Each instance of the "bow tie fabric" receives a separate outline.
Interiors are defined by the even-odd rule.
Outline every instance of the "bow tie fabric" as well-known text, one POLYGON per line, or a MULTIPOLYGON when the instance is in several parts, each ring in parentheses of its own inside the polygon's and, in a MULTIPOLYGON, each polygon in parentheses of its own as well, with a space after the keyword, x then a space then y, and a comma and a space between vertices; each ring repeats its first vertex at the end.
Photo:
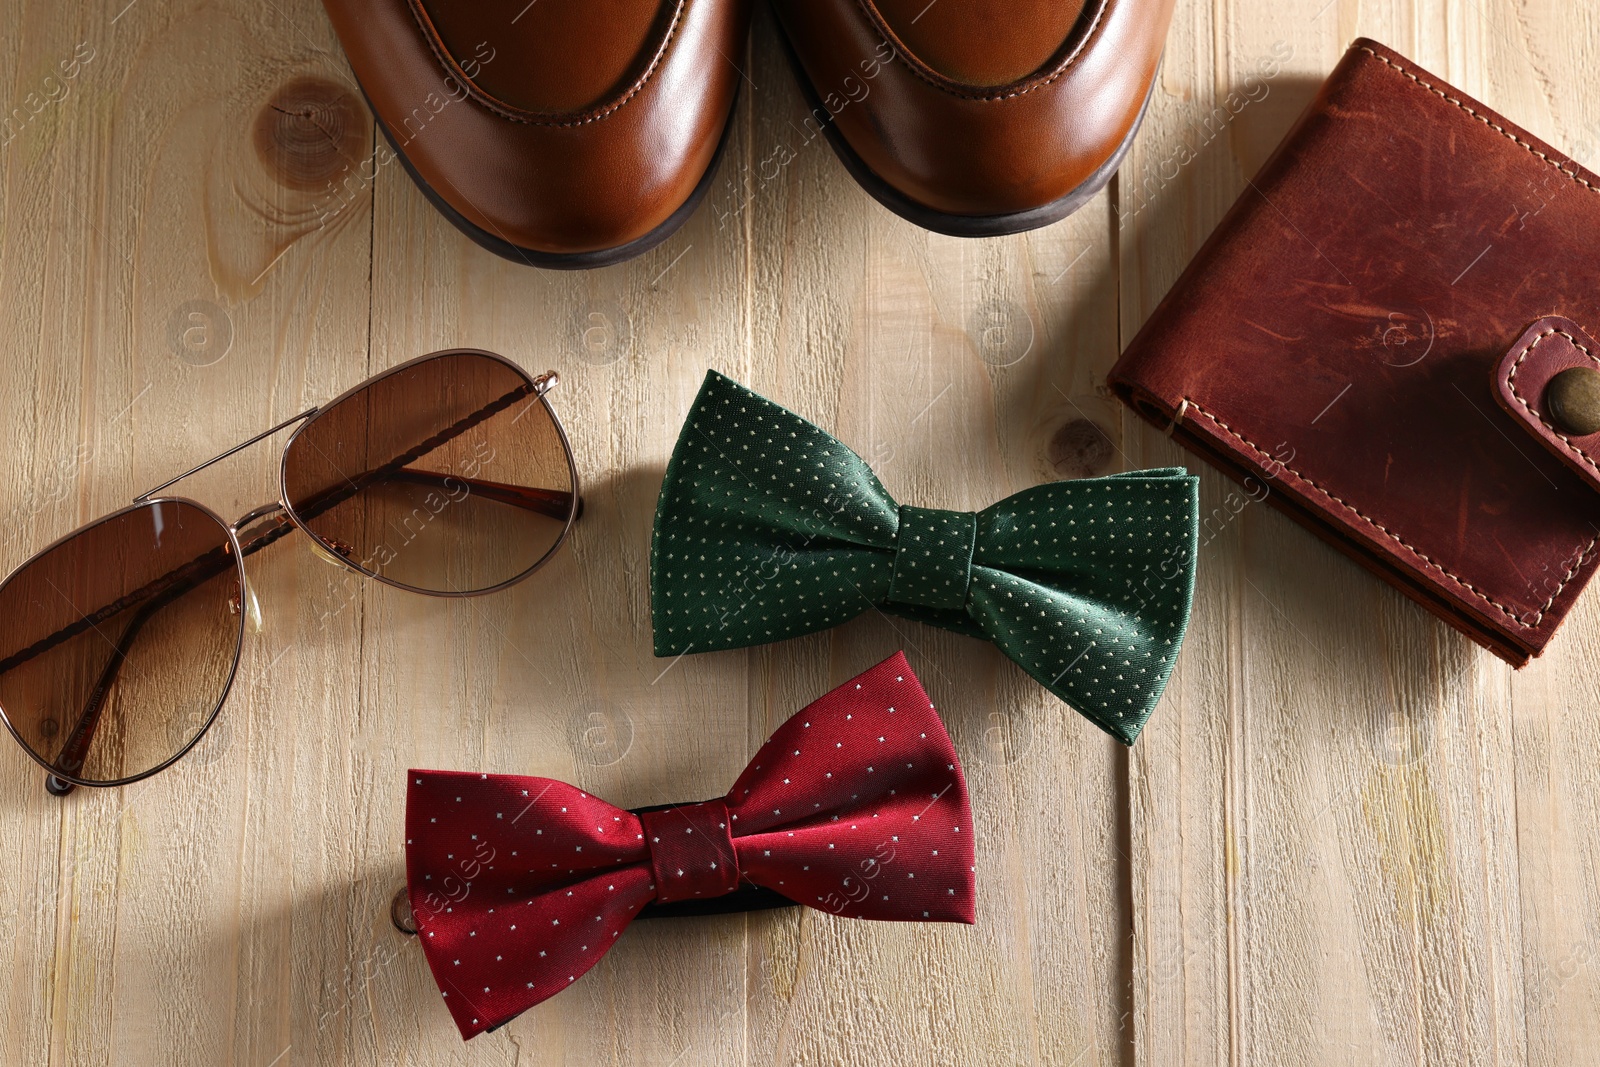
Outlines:
POLYGON ((712 370, 708 375, 680 433, 659 497, 652 544, 651 599, 655 654, 662 657, 749 646, 816 632, 849 620, 872 608, 990 641, 1044 687, 1127 745, 1133 743, 1165 687, 1187 626, 1192 602, 1198 529, 1198 479, 1177 467, 1036 485, 974 514, 896 504, 860 456, 813 424, 712 370))
POLYGON ((598 962, 633 919, 650 907, 662 911, 759 889, 779 904, 796 903, 855 919, 974 922, 972 819, 966 785, 950 739, 918 679, 899 653, 802 709, 770 737, 724 798, 627 812, 560 781, 534 777, 412 770, 407 780, 407 884, 415 925, 431 970, 464 1039, 493 1028, 564 989, 598 962))

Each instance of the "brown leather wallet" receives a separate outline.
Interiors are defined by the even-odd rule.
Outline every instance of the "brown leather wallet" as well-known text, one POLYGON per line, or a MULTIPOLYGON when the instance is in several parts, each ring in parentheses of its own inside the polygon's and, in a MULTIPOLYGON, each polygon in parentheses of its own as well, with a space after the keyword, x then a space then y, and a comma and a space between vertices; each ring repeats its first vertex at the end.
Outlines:
POLYGON ((1557 373, 1571 366, 1600 366, 1583 328, 1600 332, 1600 274, 1592 251, 1600 237, 1600 177, 1381 44, 1355 41, 1300 120, 1240 197, 1114 367, 1108 383, 1133 409, 1233 476, 1258 485, 1268 500, 1515 667, 1540 654, 1600 561, 1600 433, 1577 438, 1551 421, 1542 390, 1557 373))

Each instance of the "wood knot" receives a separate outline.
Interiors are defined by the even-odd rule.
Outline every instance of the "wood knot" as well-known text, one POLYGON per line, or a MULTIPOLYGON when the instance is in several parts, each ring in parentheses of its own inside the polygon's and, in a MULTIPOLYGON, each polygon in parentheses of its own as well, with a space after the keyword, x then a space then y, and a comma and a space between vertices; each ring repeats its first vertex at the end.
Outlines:
POLYGON ((1102 474, 1110 464, 1114 450, 1113 442, 1107 432, 1091 419, 1080 417, 1063 424, 1051 436, 1046 449, 1046 457, 1052 469, 1061 477, 1087 477, 1102 474))
POLYGON ((360 158, 367 133, 361 106, 350 89, 327 78, 299 77, 281 86, 257 113, 253 130, 254 147, 263 166, 281 184, 292 189, 306 190, 321 189, 360 158))

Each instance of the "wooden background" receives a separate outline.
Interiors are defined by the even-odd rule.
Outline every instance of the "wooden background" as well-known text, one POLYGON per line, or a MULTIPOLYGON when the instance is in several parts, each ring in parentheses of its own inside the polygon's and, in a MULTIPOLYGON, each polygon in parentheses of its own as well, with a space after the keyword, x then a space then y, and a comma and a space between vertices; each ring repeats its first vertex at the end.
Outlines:
MULTIPOLYGON (((372 167, 373 127, 315 0, 0 0, 0 367, 0 566, 234 441, 408 357, 449 345, 483 346, 564 378, 556 397, 586 483, 587 511, 560 561, 507 594, 452 604, 349 581, 295 537, 247 561, 264 616, 221 720, 191 757, 147 783, 53 799, 20 750, 0 745, 0 916, 16 962, 0 974, 0 1062, 22 1065, 567 1064, 1568 1064, 1600 1062, 1600 594, 1590 592, 1544 658, 1517 675, 1122 411, 1104 392, 1104 373, 1355 35, 1375 36, 1593 166, 1600 151, 1599 29, 1593 5, 1545 0, 1180 0, 1148 122, 1113 186, 1066 222, 1025 236, 968 242, 924 233, 880 210, 797 125, 803 109, 766 14, 759 11, 729 155, 707 202, 684 230, 642 260, 590 274, 543 273, 491 258, 448 227, 396 167, 372 167), (970 928, 854 923, 804 910, 640 926, 570 992, 467 1046, 456 1035, 415 945, 392 930, 386 907, 401 878, 403 771, 410 765, 560 776, 624 806, 701 797, 728 785, 769 730, 814 696, 903 646, 945 714, 970 779, 977 820, 980 925, 970 928), (1122 750, 981 643, 880 617, 763 649, 656 661, 650 654, 647 583, 652 504, 674 435, 708 365, 813 418, 869 457, 899 500, 973 509, 1041 480, 1181 462, 1201 473, 1207 523, 1192 630, 1166 697, 1134 750, 1122 750)), ((184 488, 230 515, 273 496, 276 452, 259 446, 184 488)))

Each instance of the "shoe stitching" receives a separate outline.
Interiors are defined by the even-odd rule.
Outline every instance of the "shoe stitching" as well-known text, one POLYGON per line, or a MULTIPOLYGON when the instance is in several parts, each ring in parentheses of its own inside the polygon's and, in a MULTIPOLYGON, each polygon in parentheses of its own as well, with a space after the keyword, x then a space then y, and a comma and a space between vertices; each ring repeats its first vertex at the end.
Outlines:
POLYGON ((1537 611, 1530 622, 1464 579, 1456 575, 1400 536, 1299 471, 1277 460, 1258 445, 1191 399, 1184 397, 1189 407, 1203 415, 1233 437, 1278 467, 1289 472, 1327 498, 1337 503, 1389 538, 1407 549, 1430 567, 1500 611, 1516 625, 1525 629, 1536 629, 1542 622, 1545 614, 1600 544, 1600 535, 1596 536, 1581 552, 1550 597, 1537 611))
POLYGON ((1542 424, 1574 452, 1591 468, 1600 474, 1600 467, 1588 451, 1576 443, 1535 409, 1516 387, 1515 377, 1523 362, 1536 346, 1549 336, 1557 334, 1567 338, 1572 345, 1592 361, 1600 365, 1600 360, 1590 350, 1567 331, 1552 327, 1542 332, 1530 341, 1514 362, 1507 375, 1507 383, 1514 397, 1528 413, 1542 424))
POLYGON ((663 63, 683 19, 688 0, 676 0, 673 18, 647 68, 616 98, 605 105, 581 111, 563 112, 535 112, 513 106, 484 91, 465 72, 450 54, 419 0, 405 0, 425 40, 438 61, 465 87, 470 97, 481 106, 507 120, 534 126, 570 128, 591 124, 609 117, 638 95, 663 63))
POLYGON ((893 48, 896 56, 915 76, 939 90, 962 99, 979 103, 998 102, 1019 97, 1051 85, 1075 66, 1106 24, 1106 14, 1117 0, 1100 0, 1092 22, 1079 44, 1047 75, 1031 74, 1008 85, 995 88, 977 88, 957 82, 935 71, 911 52, 894 32, 869 0, 856 0, 858 8, 880 34, 893 48))

